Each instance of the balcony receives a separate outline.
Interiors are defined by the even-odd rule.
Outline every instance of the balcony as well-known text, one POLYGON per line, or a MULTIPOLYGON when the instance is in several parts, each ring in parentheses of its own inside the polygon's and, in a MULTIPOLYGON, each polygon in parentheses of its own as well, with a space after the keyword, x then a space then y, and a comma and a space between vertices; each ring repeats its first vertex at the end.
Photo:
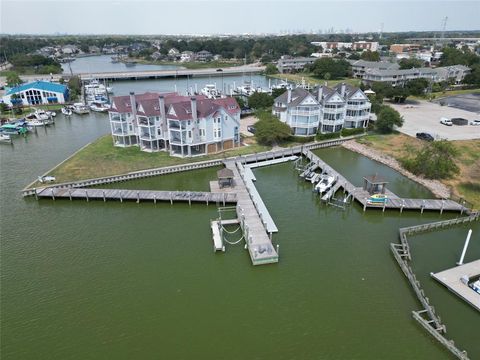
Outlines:
POLYGON ((368 114, 353 116, 345 116, 345 121, 351 121, 355 122, 368 120, 370 118, 370 114, 368 112, 368 114))
POLYGON ((370 103, 365 103, 367 104, 357 105, 348 105, 347 103, 346 109, 349 110, 365 110, 370 109, 371 105, 370 103))
POLYGON ((333 120, 322 120, 321 123, 323 125, 330 125, 335 126, 340 125, 344 123, 344 119, 342 117, 341 119, 333 120))
POLYGON ((304 110, 292 110, 290 111, 290 115, 295 116, 317 116, 320 114, 320 110, 319 109, 317 110, 312 110, 308 111, 304 110))
POLYGON ((323 113, 326 114, 339 114, 344 112, 345 110, 345 108, 343 107, 341 108, 323 108, 323 113))

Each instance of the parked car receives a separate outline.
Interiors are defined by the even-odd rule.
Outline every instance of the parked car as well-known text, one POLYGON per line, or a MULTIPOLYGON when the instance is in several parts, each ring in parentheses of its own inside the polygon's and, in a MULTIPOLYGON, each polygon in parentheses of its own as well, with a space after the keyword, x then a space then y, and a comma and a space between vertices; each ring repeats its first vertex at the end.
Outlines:
POLYGON ((480 119, 476 119, 478 120, 474 120, 470 122, 470 125, 480 125, 480 119))
POLYGON ((434 141, 434 137, 431 135, 427 133, 421 132, 423 133, 416 133, 416 138, 427 141, 434 141))
POLYGON ((442 117, 440 121, 441 124, 448 126, 452 126, 453 124, 451 120, 447 118, 443 117, 442 117))
POLYGON ((256 130, 254 126, 247 126, 247 129, 250 133, 255 134, 255 130, 256 130))

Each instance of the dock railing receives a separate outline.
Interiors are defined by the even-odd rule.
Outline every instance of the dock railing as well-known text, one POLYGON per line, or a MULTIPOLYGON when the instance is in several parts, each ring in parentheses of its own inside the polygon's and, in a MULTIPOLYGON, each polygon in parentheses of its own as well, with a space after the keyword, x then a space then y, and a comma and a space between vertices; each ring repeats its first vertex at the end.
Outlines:
POLYGON ((423 310, 419 311, 412 311, 412 315, 417 322, 423 327, 453 354, 458 358, 464 360, 468 359, 466 351, 462 351, 457 348, 452 340, 447 339, 442 335, 446 333, 446 327, 442 322, 440 317, 436 312, 434 306, 430 304, 429 300, 416 277, 414 272, 409 264, 411 260, 411 255, 407 235, 410 235, 426 231, 444 228, 473 221, 478 221, 480 217, 480 212, 471 212, 468 216, 425 224, 402 228, 399 229, 399 235, 400 243, 391 243, 390 246, 392 253, 402 271, 407 278, 417 298, 422 305, 423 310), (425 319, 423 315, 426 315, 429 319, 425 319))

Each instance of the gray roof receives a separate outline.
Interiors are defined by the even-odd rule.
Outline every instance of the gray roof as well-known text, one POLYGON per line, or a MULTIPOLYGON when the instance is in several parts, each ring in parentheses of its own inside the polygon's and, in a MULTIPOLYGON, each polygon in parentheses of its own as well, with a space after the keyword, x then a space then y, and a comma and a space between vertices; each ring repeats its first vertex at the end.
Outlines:
POLYGON ((399 64, 397 63, 393 63, 385 61, 381 61, 377 62, 373 61, 357 60, 349 60, 352 66, 361 67, 363 67, 367 69, 382 69, 386 70, 389 69, 396 70, 394 69, 399 69, 399 64))
POLYGON ((426 74, 432 74, 432 75, 436 73, 434 69, 428 68, 411 68, 413 69, 392 70, 370 69, 365 70, 365 74, 371 75, 384 76, 388 76, 411 75, 419 73, 426 74))
MULTIPOLYGON (((291 99, 290 103, 288 103, 289 106, 295 106, 303 101, 310 93, 306 90, 302 88, 296 88, 292 90, 291 91, 291 99)), ((281 95, 279 96, 275 99, 275 102, 283 103, 287 104, 288 95, 288 90, 281 95)))

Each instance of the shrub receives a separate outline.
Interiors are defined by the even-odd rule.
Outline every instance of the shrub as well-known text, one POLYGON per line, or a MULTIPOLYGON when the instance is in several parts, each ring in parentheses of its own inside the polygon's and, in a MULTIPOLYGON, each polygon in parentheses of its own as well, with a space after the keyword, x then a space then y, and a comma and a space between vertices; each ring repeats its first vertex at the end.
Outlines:
POLYGON ((341 134, 339 133, 341 132, 335 132, 333 133, 317 134, 316 139, 318 141, 326 140, 331 139, 339 138, 341 134))
POLYGON ((341 131, 341 135, 344 136, 351 136, 361 134, 365 132, 365 130, 362 126, 362 128, 343 128, 341 131))
POLYGON ((297 136, 293 136, 292 135, 291 140, 298 143, 306 143, 313 142, 315 140, 315 136, 309 136, 305 137, 297 136))

